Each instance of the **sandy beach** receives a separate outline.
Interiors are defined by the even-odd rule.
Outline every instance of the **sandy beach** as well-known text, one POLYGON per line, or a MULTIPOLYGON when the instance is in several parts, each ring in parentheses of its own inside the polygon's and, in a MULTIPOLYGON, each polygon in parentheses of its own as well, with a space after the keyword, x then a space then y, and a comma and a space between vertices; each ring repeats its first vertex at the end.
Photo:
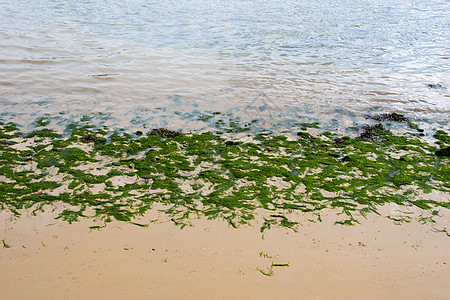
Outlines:
POLYGON ((122 222, 114 222, 100 230, 90 230, 91 220, 70 224, 54 219, 56 212, 39 213, 35 216, 27 215, 14 220, 9 213, 1 211, 1 237, 9 248, 0 248, 0 258, 2 299, 219 299, 449 299, 450 289, 448 282, 450 271, 450 240, 445 233, 433 232, 430 226, 414 222, 398 225, 381 216, 372 216, 355 226, 332 225, 333 217, 325 216, 322 223, 301 222, 298 232, 274 228, 261 234, 258 227, 241 226, 237 230, 220 220, 195 220, 192 226, 181 229, 168 222, 156 222, 145 228, 122 222))

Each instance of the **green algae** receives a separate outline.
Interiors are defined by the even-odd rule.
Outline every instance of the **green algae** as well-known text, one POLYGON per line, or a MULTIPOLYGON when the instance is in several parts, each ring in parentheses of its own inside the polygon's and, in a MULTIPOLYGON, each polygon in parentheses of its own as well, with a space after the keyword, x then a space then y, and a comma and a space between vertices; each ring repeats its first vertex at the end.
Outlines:
POLYGON ((7 244, 5 240, 6 239, 1 240, 2 242, 3 248, 11 248, 11 245, 7 244))
MULTIPOLYGON (((146 136, 139 135, 133 136, 121 130, 108 134, 106 130, 86 125, 71 124, 65 137, 45 127, 24 136, 24 140, 33 139, 34 145, 27 150, 17 150, 14 146, 17 142, 5 142, 21 135, 16 124, 0 124, 3 141, 0 145, 0 173, 5 179, 0 181, 0 205, 15 212, 19 209, 62 201, 75 207, 64 211, 57 217, 70 223, 83 218, 94 217, 109 223, 112 219, 129 222, 143 215, 158 202, 170 207, 162 212, 168 214, 173 222, 181 227, 188 225, 192 217, 222 218, 234 227, 252 223, 257 209, 265 212, 260 232, 276 227, 282 227, 297 230, 299 224, 288 217, 292 212, 313 213, 320 222, 320 212, 325 209, 334 209, 343 216, 335 224, 352 225, 359 223, 358 217, 378 212, 377 208, 388 203, 415 207, 428 212, 438 208, 449 209, 449 203, 426 199, 421 195, 437 191, 448 195, 450 188, 449 157, 439 157, 434 154, 437 148, 412 134, 395 135, 384 127, 379 126, 365 127, 366 136, 353 138, 326 132, 315 136, 305 131, 298 132, 296 140, 254 129, 253 142, 244 142, 226 139, 220 134, 210 132, 183 134, 161 128, 153 130, 146 136), (95 175, 92 163, 107 171, 95 175), (113 184, 115 176, 129 183, 113 184), (85 213, 89 207, 95 215, 85 213)), ((229 134, 247 132, 257 124, 257 120, 241 125, 240 119, 231 119, 226 124, 221 118, 219 127, 229 134)), ((449 144, 449 138, 445 131, 437 131, 434 136, 438 145, 443 148, 449 144)), ((319 127, 318 123, 300 123, 302 130, 319 127)))
POLYGON ((43 137, 52 138, 57 138, 61 137, 61 134, 56 133, 54 130, 45 128, 44 129, 38 130, 36 130, 26 135, 26 138, 38 137, 45 138, 43 137))
POLYGON ((307 130, 309 128, 319 128, 319 122, 315 122, 309 123, 303 122, 305 123, 299 123, 300 129, 303 130, 307 130))
POLYGON ((260 268, 256 268, 256 270, 260 272, 262 275, 270 277, 274 276, 274 267, 288 267, 291 265, 288 263, 275 263, 274 259, 272 256, 262 252, 260 252, 259 255, 261 258, 268 259, 272 259, 271 265, 266 269, 268 270, 264 270, 260 268))
POLYGON ((442 130, 438 130, 434 135, 434 137, 438 140, 437 143, 437 144, 441 146, 441 147, 448 146, 450 145, 450 137, 447 132, 446 132, 442 130))
POLYGON ((41 127, 46 126, 50 124, 50 120, 47 118, 43 117, 36 119, 36 127, 41 127))
MULTIPOLYGON (((21 132, 18 131, 18 125, 15 123, 10 122, 5 124, 1 123, 0 134, 0 138, 3 139, 7 139, 5 140, 11 139, 17 137, 21 135, 21 132)), ((12 142, 6 141, 2 142, 7 144, 12 142)))

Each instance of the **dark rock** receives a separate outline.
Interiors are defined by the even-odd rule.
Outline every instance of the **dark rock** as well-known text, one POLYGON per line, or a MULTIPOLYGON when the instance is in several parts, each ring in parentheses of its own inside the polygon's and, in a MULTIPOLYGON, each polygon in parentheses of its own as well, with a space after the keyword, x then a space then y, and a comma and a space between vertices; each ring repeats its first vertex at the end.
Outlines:
POLYGON ((401 122, 405 123, 409 122, 409 119, 403 115, 401 114, 393 113, 389 113, 387 114, 383 114, 372 116, 366 116, 366 118, 372 119, 378 121, 384 121, 397 122, 401 122))
POLYGON ((154 135, 167 138, 179 136, 182 134, 181 132, 169 130, 164 128, 159 128, 157 129, 152 129, 152 131, 146 134, 149 135, 154 135))
POLYGON ((450 155, 450 147, 445 147, 447 148, 443 148, 435 152, 435 155, 440 156, 444 156, 449 157, 450 155))
POLYGON ((442 90, 446 90, 448 89, 444 86, 440 84, 427 84, 427 87, 433 89, 442 90))

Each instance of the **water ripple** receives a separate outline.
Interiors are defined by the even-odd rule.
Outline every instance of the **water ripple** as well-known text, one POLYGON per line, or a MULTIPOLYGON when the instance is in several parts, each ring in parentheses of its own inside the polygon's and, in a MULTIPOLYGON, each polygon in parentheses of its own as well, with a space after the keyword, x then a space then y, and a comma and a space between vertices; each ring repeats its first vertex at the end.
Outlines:
POLYGON ((450 85, 450 67, 448 63, 450 20, 450 2, 435 0, 425 2, 381 0, 343 1, 233 0, 148 1, 140 0, 108 1, 77 1, 73 0, 45 1, 44 0, 0 1, 0 75, 1 97, 30 106, 29 99, 42 97, 55 99, 47 110, 54 113, 75 103, 90 113, 93 103, 129 109, 137 105, 171 107, 172 96, 177 95, 188 105, 242 111, 251 115, 249 108, 254 107, 257 114, 271 111, 288 110, 305 104, 315 108, 319 120, 330 107, 340 107, 362 114, 376 106, 381 110, 396 110, 419 117, 447 120, 450 110, 448 90, 430 90, 426 84, 450 85), (253 104, 263 94, 265 104, 253 104))

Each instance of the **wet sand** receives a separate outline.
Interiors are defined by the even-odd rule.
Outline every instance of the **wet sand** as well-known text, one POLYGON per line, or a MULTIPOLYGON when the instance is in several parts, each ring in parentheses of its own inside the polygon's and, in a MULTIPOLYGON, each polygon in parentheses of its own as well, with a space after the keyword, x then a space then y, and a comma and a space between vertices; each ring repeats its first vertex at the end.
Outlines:
POLYGON ((263 239, 258 226, 233 229, 222 221, 195 220, 192 227, 181 229, 169 222, 153 223, 146 228, 115 221, 99 231, 88 229, 92 222, 84 221, 71 224, 54 219, 56 212, 40 213, 36 216, 25 216, 13 221, 10 214, 2 210, 0 214, 1 230, 0 236, 11 248, 0 248, 0 277, 2 299, 371 299, 450 299, 450 238, 444 233, 434 233, 428 225, 422 225, 415 221, 397 226, 391 220, 378 216, 371 216, 360 225, 350 227, 332 224, 335 218, 325 215, 323 223, 311 223, 305 220, 297 232, 277 228, 266 231, 263 239), (268 272, 272 263, 290 265, 273 267, 273 277, 265 276, 257 269, 268 272))

